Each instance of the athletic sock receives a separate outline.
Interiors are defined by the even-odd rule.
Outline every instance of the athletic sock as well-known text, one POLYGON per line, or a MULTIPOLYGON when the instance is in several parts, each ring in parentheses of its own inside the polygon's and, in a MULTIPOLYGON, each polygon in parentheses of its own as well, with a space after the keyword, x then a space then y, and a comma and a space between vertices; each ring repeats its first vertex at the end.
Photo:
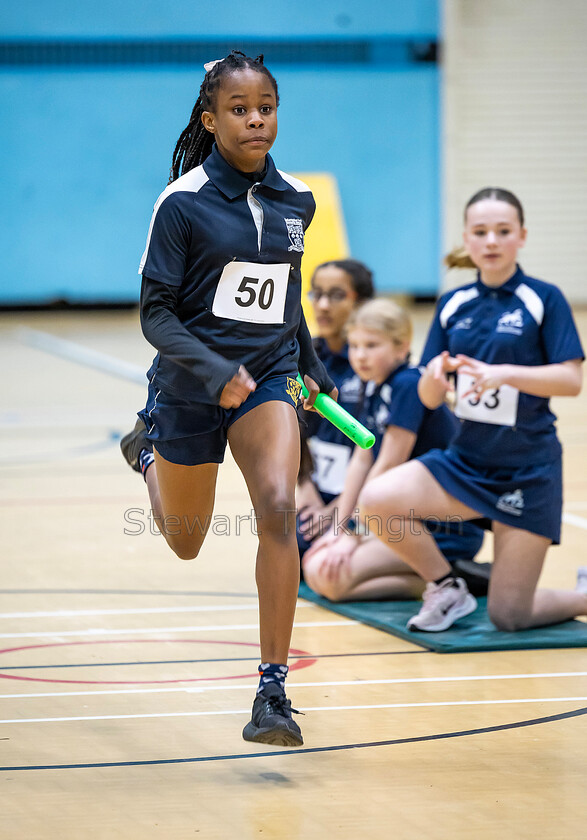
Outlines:
POLYGON ((268 663, 261 663, 258 669, 260 677, 259 686, 257 690, 257 694, 261 693, 266 685, 269 683, 276 683, 281 689, 285 690, 285 680, 289 669, 287 665, 268 663))
POLYGON ((458 585, 456 581, 456 576, 452 568, 450 571, 441 577, 433 581, 434 584, 438 586, 446 581, 451 581, 452 586, 456 587, 458 585))
POLYGON ((154 461, 154 456, 152 452, 145 448, 143 448, 139 455, 138 461, 141 473, 145 479, 146 472, 148 468, 154 461))

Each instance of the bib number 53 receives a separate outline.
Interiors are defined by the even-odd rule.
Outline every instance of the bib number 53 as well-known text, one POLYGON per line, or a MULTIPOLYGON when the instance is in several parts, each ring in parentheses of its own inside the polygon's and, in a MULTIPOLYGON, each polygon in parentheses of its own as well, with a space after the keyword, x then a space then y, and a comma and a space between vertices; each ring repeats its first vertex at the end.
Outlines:
POLYGON ((283 324, 290 267, 290 264, 278 264, 264 265, 252 263, 232 262, 225 266, 217 286, 212 308, 212 313, 218 317, 258 324, 283 324))
POLYGON ((511 386, 503 385, 497 389, 490 389, 479 395, 470 394, 466 397, 462 396, 473 387, 474 377, 464 374, 457 374, 457 402, 455 408, 455 415, 461 419, 491 424, 508 426, 512 427, 516 425, 519 391, 511 386))

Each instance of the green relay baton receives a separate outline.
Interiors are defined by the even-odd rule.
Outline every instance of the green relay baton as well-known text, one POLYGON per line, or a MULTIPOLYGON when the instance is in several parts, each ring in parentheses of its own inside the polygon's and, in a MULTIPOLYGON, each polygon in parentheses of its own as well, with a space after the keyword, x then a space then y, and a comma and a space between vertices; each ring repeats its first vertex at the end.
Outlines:
MULTIPOLYGON (((325 393, 319 393, 315 401, 314 406, 319 413, 362 449, 369 449, 374 445, 375 435, 371 432, 335 401, 325 393)), ((307 398, 309 393, 299 373, 296 380, 301 384, 303 397, 307 398)))

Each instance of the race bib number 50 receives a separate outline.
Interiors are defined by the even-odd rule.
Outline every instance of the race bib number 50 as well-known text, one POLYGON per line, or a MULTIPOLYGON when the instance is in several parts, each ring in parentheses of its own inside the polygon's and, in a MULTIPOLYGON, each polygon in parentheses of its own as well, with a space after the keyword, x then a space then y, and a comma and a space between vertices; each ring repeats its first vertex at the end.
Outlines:
POLYGON ((283 324, 290 265, 284 264, 263 265, 233 261, 225 266, 217 286, 211 312, 218 317, 260 324, 283 324))
POLYGON ((508 426, 512 427, 516 425, 519 391, 512 386, 504 385, 496 389, 489 389, 480 394, 472 393, 466 397, 462 396, 474 386, 474 377, 463 374, 457 374, 457 400, 455 408, 455 415, 459 418, 484 423, 508 426))

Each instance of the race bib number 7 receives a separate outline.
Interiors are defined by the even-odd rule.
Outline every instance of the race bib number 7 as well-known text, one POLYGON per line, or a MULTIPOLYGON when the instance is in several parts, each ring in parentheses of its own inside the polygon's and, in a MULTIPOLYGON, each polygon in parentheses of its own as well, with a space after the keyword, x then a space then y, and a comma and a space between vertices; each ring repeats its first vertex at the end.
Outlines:
POLYGON ((322 492, 338 496, 344 488, 346 474, 351 454, 351 449, 343 445, 320 440, 311 436, 307 441, 314 463, 315 468, 312 478, 318 488, 322 492))
POLYGON ((212 307, 212 313, 218 317, 258 324, 283 324, 284 320, 286 298, 290 268, 289 264, 262 265, 254 263, 233 262, 227 264, 224 268, 217 287, 212 307))
POLYGON ((474 377, 464 374, 457 374, 457 400, 455 408, 455 414, 458 418, 491 424, 508 426, 512 427, 516 425, 519 394, 518 389, 507 385, 503 385, 496 389, 489 389, 480 394, 471 393, 466 396, 462 396, 474 387, 474 377))

